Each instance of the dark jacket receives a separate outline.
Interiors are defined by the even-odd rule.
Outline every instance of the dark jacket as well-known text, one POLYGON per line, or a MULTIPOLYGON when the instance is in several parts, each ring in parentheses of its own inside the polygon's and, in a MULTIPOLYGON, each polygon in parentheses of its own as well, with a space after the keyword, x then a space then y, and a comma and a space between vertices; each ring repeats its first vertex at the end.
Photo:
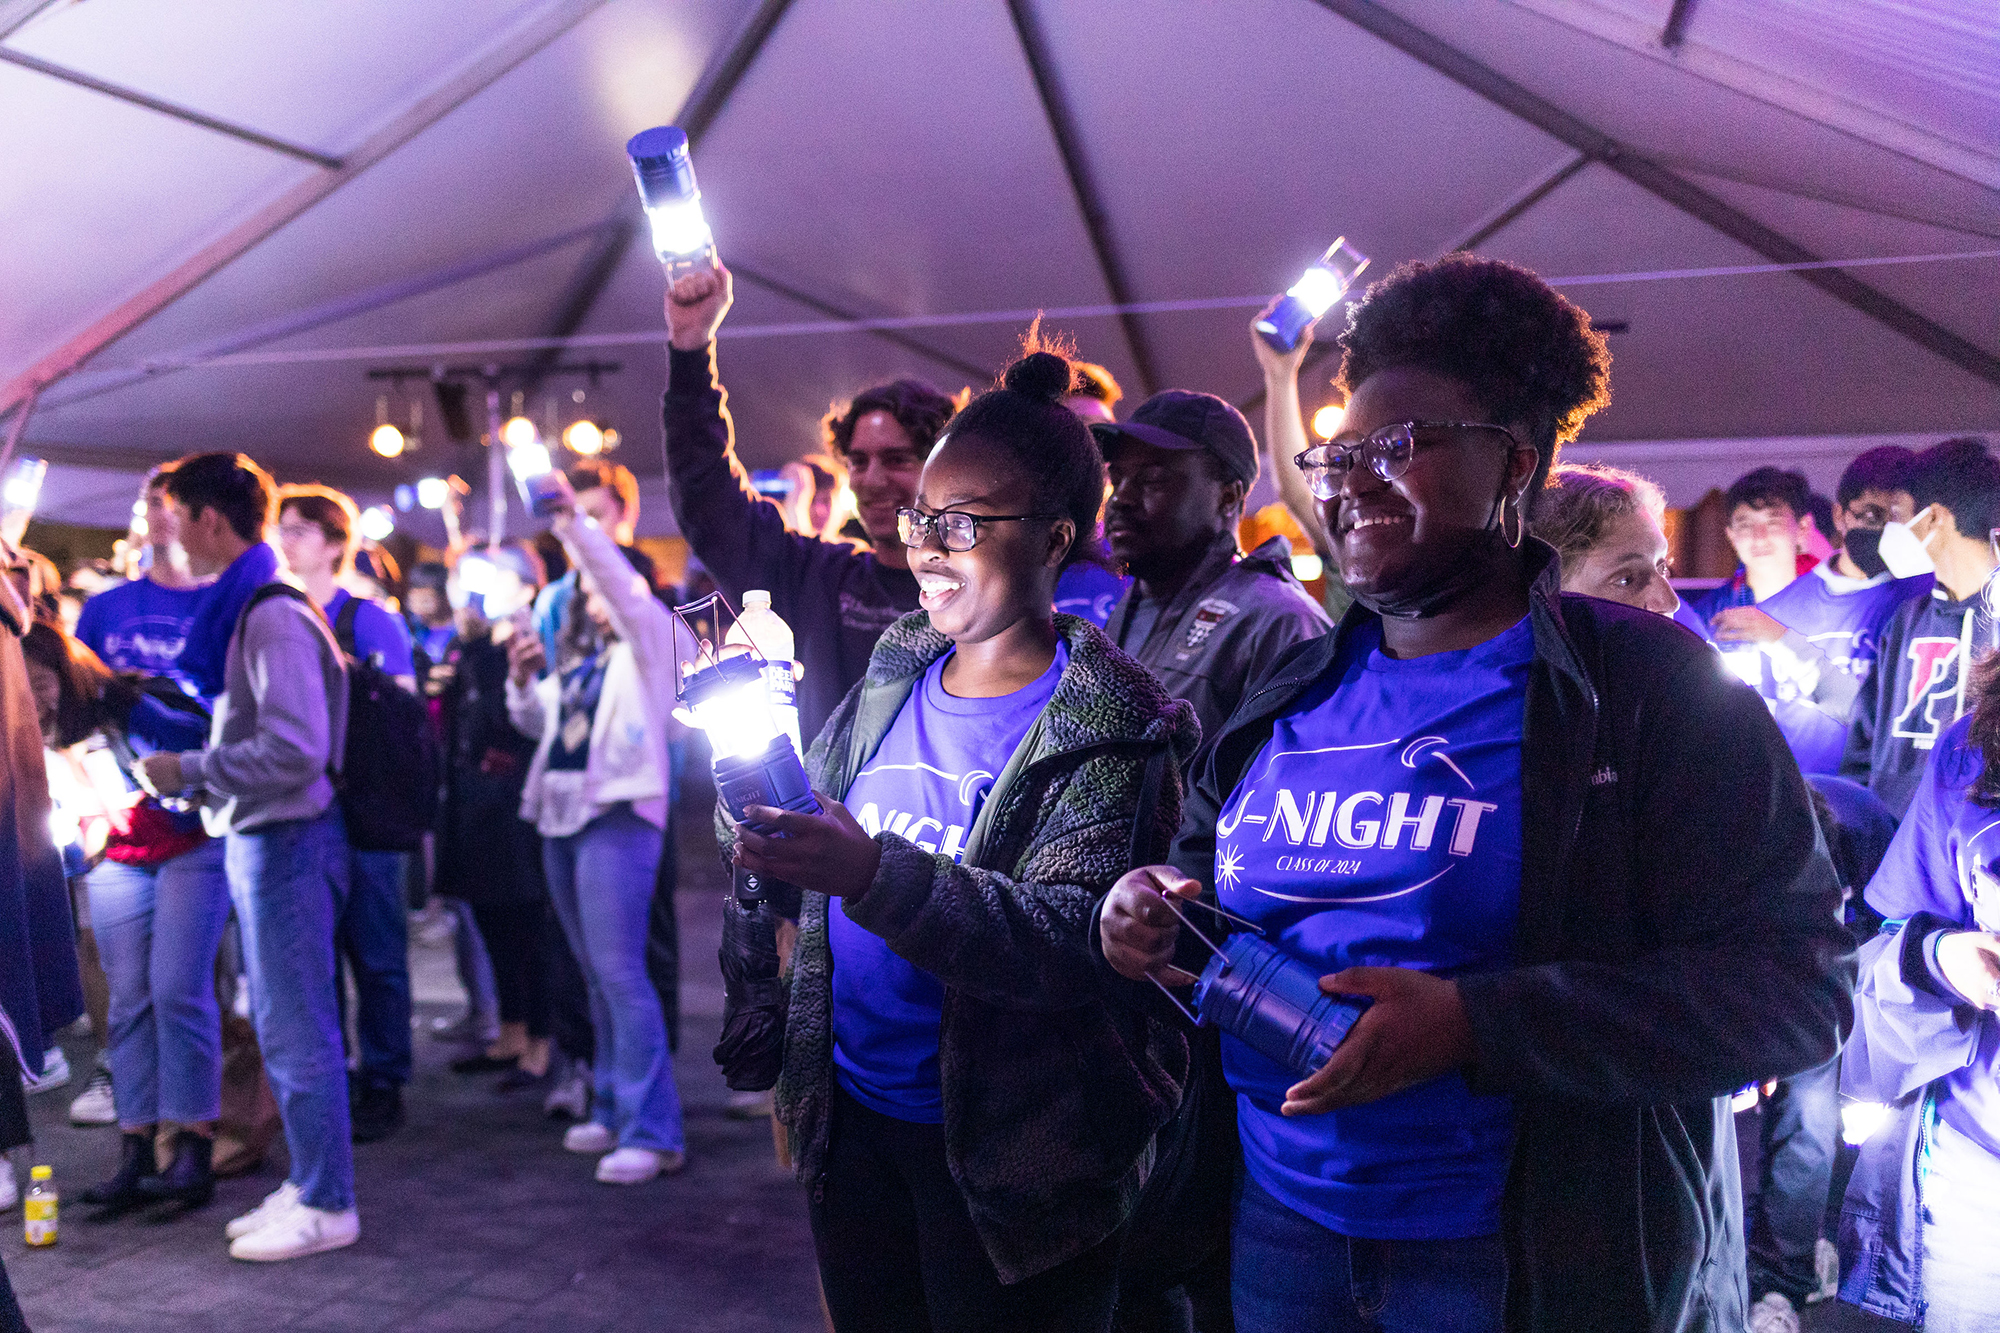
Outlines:
POLYGON ((866 672, 876 640, 899 617, 918 608, 918 586, 908 570, 885 567, 870 551, 788 532, 776 507, 758 497, 733 448, 733 427, 715 369, 714 343, 697 352, 670 349, 664 421, 670 499, 677 523, 695 555, 739 608, 745 589, 769 589, 773 609, 791 628, 804 672, 796 691, 802 735, 814 736, 845 695, 866 672))
MULTIPOLYGON (((1561 591, 1554 550, 1534 541, 1531 608, 1534 647, 1522 742, 1523 861, 1514 967, 1458 979, 1477 1052, 1466 1073, 1474 1093, 1513 1097, 1517 1131, 1502 1219, 1510 1263, 1508 1328, 1550 1333, 1692 1330, 1739 1333, 1747 1321, 1742 1206, 1729 1093, 1749 1082, 1804 1071, 1831 1058, 1852 1019, 1852 946, 1837 920, 1839 893, 1798 768, 1759 697, 1718 669, 1712 650, 1659 616, 1561 591)), ((1212 886, 1216 814, 1283 716, 1333 665, 1341 643, 1372 615, 1357 604, 1334 634, 1296 648, 1257 681, 1210 751, 1171 859, 1183 872, 1212 886)))
POLYGON ((519 815, 522 793, 537 743, 512 727, 507 710, 508 655, 504 647, 483 636, 475 640, 456 639, 447 655, 456 662, 453 678, 439 700, 445 756, 444 787, 438 822, 434 889, 440 894, 480 903, 535 902, 546 896, 539 832, 519 815))
MULTIPOLYGON (((1143 643, 1126 645, 1128 652, 1160 679, 1172 696, 1191 702, 1205 737, 1213 736, 1235 709, 1249 680, 1293 644, 1325 634, 1333 623, 1291 572, 1289 542, 1276 536, 1248 555, 1238 555, 1235 532, 1223 533, 1180 592, 1161 609, 1143 643)), ((1120 643, 1139 602, 1136 585, 1117 605, 1106 631, 1120 643)))
POLYGON ((1927 594, 1914 597, 1896 609, 1882 629, 1874 668, 1862 683, 1851 707, 1848 737, 1839 773, 1870 786, 1899 819, 1906 813, 1920 783, 1928 756, 1942 734, 1970 705, 1962 663, 1968 646, 1974 659, 1993 644, 1990 639, 1978 642, 1979 596, 1955 602, 1940 585, 1927 594))
MULTIPOLYGON (((1012 1283, 1053 1267, 1105 1240, 1126 1220, 1144 1181, 1154 1134, 1173 1114, 1187 1070, 1187 1045, 1177 1025, 1115 999, 1094 960, 1086 931, 1098 901, 1132 864, 1136 820, 1149 768, 1158 793, 1151 827, 1136 840, 1163 854, 1181 817, 1180 767, 1198 740, 1192 712, 1086 621, 1055 617, 1071 656, 1048 704, 999 774, 971 830, 961 864, 884 831, 880 870, 867 892, 842 902, 848 917, 944 984, 939 1063, 948 1164, 1000 1279, 1012 1283)), ((806 884, 792 969, 784 1064, 777 1089, 778 1116, 792 1128, 799 1179, 818 1190, 827 1143, 832 1089, 832 971, 827 898, 806 884)), ((879 745, 927 667, 952 646, 919 612, 900 620, 880 639, 865 680, 847 696, 811 748, 806 764, 818 790, 841 793, 879 745)))

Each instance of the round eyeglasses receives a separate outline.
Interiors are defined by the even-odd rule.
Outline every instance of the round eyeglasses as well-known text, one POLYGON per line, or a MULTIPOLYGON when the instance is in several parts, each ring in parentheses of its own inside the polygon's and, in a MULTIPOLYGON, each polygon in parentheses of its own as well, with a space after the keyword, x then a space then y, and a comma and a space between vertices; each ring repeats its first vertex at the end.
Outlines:
POLYGON ((1511 430, 1493 423, 1430 421, 1407 421, 1382 427, 1362 439, 1330 442, 1307 449, 1293 459, 1303 474, 1309 490, 1318 500, 1332 500, 1339 492, 1346 474, 1363 462, 1371 473, 1388 482, 1405 474, 1419 449, 1450 442, 1456 433, 1473 431, 1495 433, 1505 438, 1510 448, 1525 448, 1511 430))
POLYGON ((933 532, 937 533, 945 551, 954 553, 968 551, 979 541, 979 526, 986 523, 1043 520, 1052 520, 1057 516, 1033 514, 1021 515, 984 515, 952 510, 930 515, 908 507, 897 509, 898 536, 906 547, 917 550, 925 545, 933 532))

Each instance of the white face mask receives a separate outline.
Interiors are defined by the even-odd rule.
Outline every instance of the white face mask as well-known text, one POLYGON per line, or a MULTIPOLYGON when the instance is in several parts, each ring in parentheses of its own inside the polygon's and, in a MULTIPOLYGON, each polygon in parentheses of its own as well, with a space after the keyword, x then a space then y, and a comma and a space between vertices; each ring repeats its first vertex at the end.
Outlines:
MULTIPOLYGON (((1919 539, 1911 529, 1911 524, 1890 520, 1883 528, 1878 549, 1880 557, 1894 578, 1905 579, 1935 572, 1935 564, 1927 549, 1929 537, 1919 539)), ((1919 514, 1911 519, 1912 524, 1923 515, 1919 514)))

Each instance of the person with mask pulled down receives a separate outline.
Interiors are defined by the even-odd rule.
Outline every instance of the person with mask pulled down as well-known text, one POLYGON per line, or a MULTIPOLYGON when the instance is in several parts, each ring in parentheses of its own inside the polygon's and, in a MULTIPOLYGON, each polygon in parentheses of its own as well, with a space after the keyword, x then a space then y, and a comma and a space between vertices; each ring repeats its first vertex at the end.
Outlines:
POLYGON ((1320 992, 1368 1002, 1327 1064, 1302 1075, 1226 1032, 1223 1057, 1238 1098, 1245 1169, 1232 1224, 1234 1319, 1242 1330, 1702 1330, 1743 1328, 1747 1306, 1731 1093, 1746 1082, 1810 1068, 1832 1056, 1850 1019, 1851 949, 1836 919, 1839 892, 1800 776, 1765 708, 1716 669, 1710 649, 1651 613, 1561 592, 1555 552, 1522 532, 1549 460, 1607 398, 1608 352, 1584 313, 1523 268, 1462 255, 1405 266, 1370 289, 1341 338, 1350 404, 1341 434, 1300 458, 1356 604, 1334 634, 1294 648, 1262 672, 1210 750, 1169 861, 1125 875, 1102 906, 1097 933, 1107 965, 1132 980, 1189 983, 1208 958, 1165 899, 1201 897, 1253 923, 1284 958, 1318 976, 1320 992))
POLYGON ((1713 617, 1712 636, 1725 654, 1754 653, 1757 657, 1754 685, 1765 698, 1805 774, 1839 773, 1854 701, 1874 667, 1881 631, 1900 605, 1931 590, 1929 574, 1900 579, 1880 557, 1883 529, 1890 520, 1907 521, 1913 509, 1908 487, 1915 454, 1895 445, 1867 451, 1851 462, 1839 481, 1833 525, 1843 544, 1836 554, 1758 603, 1722 609, 1713 617))
POLYGON ((1904 600, 1882 627, 1874 671, 1863 681, 1853 703, 1840 774, 1865 783, 1901 818, 1920 784, 1925 761, 1941 735, 1968 710, 1970 664, 1996 644, 1995 602, 1988 594, 2000 561, 2000 463, 1984 439, 1960 436, 1929 447, 1917 454, 1907 479, 1914 515, 1907 523, 1889 519, 1877 543, 1888 572, 1904 580, 1934 574, 1930 593, 1904 600))

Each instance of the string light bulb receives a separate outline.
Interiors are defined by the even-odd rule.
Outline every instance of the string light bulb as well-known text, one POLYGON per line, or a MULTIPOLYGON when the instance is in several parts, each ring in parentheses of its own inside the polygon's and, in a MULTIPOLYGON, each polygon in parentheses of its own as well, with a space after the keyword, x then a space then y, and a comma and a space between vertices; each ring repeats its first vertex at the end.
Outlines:
POLYGON ((503 443, 511 450, 521 449, 538 444, 540 440, 540 432, 531 420, 524 415, 517 415, 509 418, 502 426, 501 435, 503 443))
POLYGON ((369 448, 381 457, 391 459, 399 457, 404 453, 407 442, 402 431, 388 421, 388 395, 380 395, 377 402, 377 412, 378 424, 369 437, 369 448))
POLYGON ((1323 440, 1330 440, 1339 430, 1343 424, 1346 410, 1344 406, 1337 404, 1326 404, 1314 413, 1311 424, 1313 433, 1323 440))
POLYGON ((573 423, 562 432, 562 443, 576 454, 588 457, 601 453, 606 447, 606 432, 594 422, 586 418, 573 423))

